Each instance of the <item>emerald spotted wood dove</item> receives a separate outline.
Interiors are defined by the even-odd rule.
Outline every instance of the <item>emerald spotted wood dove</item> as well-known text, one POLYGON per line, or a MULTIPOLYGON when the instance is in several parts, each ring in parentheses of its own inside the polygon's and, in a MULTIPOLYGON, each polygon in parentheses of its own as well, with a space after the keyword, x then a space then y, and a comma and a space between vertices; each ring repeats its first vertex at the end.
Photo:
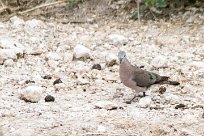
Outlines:
POLYGON ((166 84, 175 85, 179 85, 180 83, 176 81, 168 81, 169 77, 165 76, 161 76, 155 73, 144 70, 136 66, 131 65, 131 64, 128 60, 124 51, 119 51, 118 56, 120 63, 119 71, 120 77, 121 80, 124 85, 132 89, 137 93, 130 101, 130 102, 137 97, 137 95, 139 92, 143 92, 143 95, 145 95, 146 88, 154 84, 166 84))

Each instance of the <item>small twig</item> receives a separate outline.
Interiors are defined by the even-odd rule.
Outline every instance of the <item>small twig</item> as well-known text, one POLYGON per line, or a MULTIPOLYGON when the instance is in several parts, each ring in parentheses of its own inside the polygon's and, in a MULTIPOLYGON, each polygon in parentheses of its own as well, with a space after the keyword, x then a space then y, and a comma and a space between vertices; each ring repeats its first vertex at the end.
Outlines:
POLYGON ((5 4, 1 1, 3 0, 0 0, 0 2, 2 6, 1 10, 0 8, 0 13, 4 11, 5 11, 9 14, 11 14, 11 9, 4 5, 5 4))
POLYGON ((21 5, 19 0, 16 0, 17 5, 20 6, 21 5))
POLYGON ((31 9, 25 10, 27 11, 19 12, 20 15, 21 13, 21 15, 32 11, 37 9, 49 6, 60 4, 66 2, 64 1, 56 1, 58 2, 49 3, 38 6, 35 7, 31 9))
POLYGON ((137 0, 136 4, 137 2, 137 6, 138 18, 139 24, 140 22, 140 4, 141 0, 137 0))
POLYGON ((0 13, 6 10, 8 8, 4 7, 0 9, 0 13))
POLYGON ((5 8, 5 6, 1 0, 0 1, 0 2, 3 8, 5 8))
POLYGON ((152 14, 154 19, 156 19, 156 17, 152 11, 153 10, 149 9, 151 14, 152 14))

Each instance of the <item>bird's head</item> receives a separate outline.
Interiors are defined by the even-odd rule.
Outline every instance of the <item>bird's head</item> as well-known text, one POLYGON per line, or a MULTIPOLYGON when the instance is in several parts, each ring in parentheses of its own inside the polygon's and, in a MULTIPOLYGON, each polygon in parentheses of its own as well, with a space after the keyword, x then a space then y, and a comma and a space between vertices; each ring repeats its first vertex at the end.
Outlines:
POLYGON ((126 58, 126 54, 125 51, 119 51, 118 56, 118 58, 120 62, 120 64, 124 62, 126 58))

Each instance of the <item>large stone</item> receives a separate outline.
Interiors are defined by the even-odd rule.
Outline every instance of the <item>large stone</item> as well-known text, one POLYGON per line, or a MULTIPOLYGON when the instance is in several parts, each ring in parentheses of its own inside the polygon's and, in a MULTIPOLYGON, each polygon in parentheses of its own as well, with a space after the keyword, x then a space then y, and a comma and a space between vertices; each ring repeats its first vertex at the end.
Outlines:
POLYGON ((32 28, 40 27, 39 28, 46 26, 45 25, 41 20, 31 19, 33 20, 30 20, 26 21, 26 26, 28 26, 32 28))
POLYGON ((204 62, 202 61, 194 61, 189 64, 189 65, 193 67, 200 68, 204 68, 204 62))
POLYGON ((44 88, 39 86, 37 86, 31 85, 33 86, 29 86, 25 88, 22 90, 21 89, 20 95, 20 99, 21 99, 27 102, 32 102, 34 103, 40 101, 42 94, 44 90, 44 88))
POLYGON ((14 39, 10 37, 5 36, 1 36, 0 39, 0 63, 2 64, 5 60, 10 59, 16 59, 20 56, 24 56, 23 55, 25 48, 21 45, 23 44, 21 44, 14 39))
POLYGON ((76 59, 83 58, 89 58, 90 56, 90 49, 88 49, 88 48, 84 46, 79 44, 80 45, 76 45, 74 49, 74 56, 76 59))
POLYGON ((96 103, 95 106, 96 108, 110 110, 117 109, 118 107, 118 105, 110 101, 100 101, 96 103))
POLYGON ((0 39, 0 48, 5 49, 10 49, 21 48, 25 48, 22 46, 23 45, 18 42, 13 38, 5 36, 1 36, 0 39))
POLYGON ((46 56, 48 59, 49 60, 53 60, 58 61, 63 59, 61 55, 59 53, 53 52, 48 52, 46 55, 46 56))
POLYGON ((10 18, 10 20, 13 24, 15 27, 23 26, 25 24, 24 20, 17 17, 17 16, 13 16, 15 17, 10 18))
POLYGON ((108 66, 112 66, 118 63, 117 61, 118 59, 116 55, 112 53, 110 53, 105 56, 106 65, 108 66))
POLYGON ((152 105, 152 101, 151 97, 144 97, 139 100, 139 105, 140 107, 145 108, 150 107, 151 103, 152 105))
POLYGON ((13 66, 14 65, 14 61, 12 59, 8 59, 4 61, 4 66, 13 66))
POLYGON ((23 54, 23 49, 16 48, 14 49, 0 49, 0 64, 3 64, 4 61, 8 59, 14 59, 14 60, 18 58, 18 56, 24 55, 23 54))
POLYGON ((120 44, 118 43, 123 44, 127 43, 128 39, 127 41, 127 38, 122 35, 116 34, 112 34, 108 36, 109 40, 116 44, 120 44))
POLYGON ((159 57, 155 57, 152 61, 151 64, 153 67, 160 68, 164 68, 168 66, 168 62, 166 57, 164 56, 157 56, 159 57))

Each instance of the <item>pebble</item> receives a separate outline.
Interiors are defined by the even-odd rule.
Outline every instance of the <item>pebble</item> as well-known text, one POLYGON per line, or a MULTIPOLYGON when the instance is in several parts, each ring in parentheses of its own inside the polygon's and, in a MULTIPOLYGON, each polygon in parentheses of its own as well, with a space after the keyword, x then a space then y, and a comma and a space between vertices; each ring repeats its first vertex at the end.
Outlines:
POLYGON ((85 85, 90 83, 88 79, 79 77, 77 80, 77 84, 80 85, 85 85))
POLYGON ((62 56, 59 55, 59 53, 53 52, 48 52, 46 55, 46 56, 48 59, 49 60, 53 60, 57 61, 62 60, 62 56))
POLYGON ((163 93, 166 92, 166 87, 162 86, 159 88, 159 93, 161 94, 165 94, 163 93))
POLYGON ((13 66, 14 65, 14 61, 12 59, 8 59, 6 60, 5 60, 3 64, 5 65, 3 66, 13 66))
POLYGON ((45 98, 45 102, 54 102, 55 100, 55 98, 53 96, 49 95, 48 94, 45 98))
POLYGON ((16 60, 17 59, 19 54, 23 54, 23 50, 17 49, 18 48, 14 49, 0 49, 0 64, 3 64, 4 61, 8 59, 11 59, 16 60))
POLYGON ((84 46, 79 44, 80 45, 76 45, 74 48, 74 58, 78 59, 81 58, 89 58, 90 56, 90 52, 91 52, 89 48, 88 50, 88 48, 84 46))
POLYGON ((27 24, 25 25, 31 28, 38 28, 36 27, 41 28, 45 26, 45 25, 43 21, 35 19, 31 19, 33 20, 29 20, 25 22, 27 24))
POLYGON ((114 110, 118 108, 118 105, 117 104, 110 101, 97 101, 99 102, 95 103, 95 108, 103 109, 110 110, 114 110))
POLYGON ((63 60, 66 62, 71 62, 73 59, 73 53, 71 53, 65 52, 63 55, 63 60))
POLYGON ((102 69, 100 64, 94 64, 91 69, 95 69, 100 70, 102 69))
POLYGON ((53 83, 53 85, 61 83, 63 83, 61 79, 59 78, 60 79, 56 79, 53 83))
POLYGON ((10 20, 13 24, 15 28, 16 27, 23 26, 25 24, 24 20, 17 17, 18 16, 14 16, 10 18, 10 20))
POLYGON ((164 56, 157 56, 159 57, 155 57, 151 62, 151 65, 154 67, 159 68, 163 68, 168 67, 168 62, 166 57, 164 56))
POLYGON ((45 79, 52 79, 52 76, 48 75, 46 75, 41 78, 45 79))
POLYGON ((23 101, 35 103, 39 101, 40 101, 42 94, 44 90, 44 88, 39 86, 35 86, 31 85, 33 86, 29 86, 25 88, 22 90, 21 89, 20 95, 20 99, 25 100, 23 101))
POLYGON ((98 125, 97 127, 97 131, 102 133, 103 132, 107 131, 106 130, 106 127, 103 125, 98 125))
POLYGON ((151 103, 152 105, 152 101, 151 97, 142 97, 142 99, 141 97, 139 101, 139 105, 141 108, 145 108, 150 107, 151 103))
POLYGON ((176 37, 178 36, 167 35, 169 36, 158 36, 156 40, 156 43, 160 45, 174 45, 178 44, 181 39, 181 38, 176 37))
POLYGON ((108 36, 109 40, 113 42, 115 44, 123 44, 127 43, 128 39, 127 41, 127 38, 122 35, 116 34, 112 34, 108 36))
POLYGON ((116 55, 112 53, 108 53, 105 57, 106 65, 108 66, 112 66, 119 63, 117 61, 118 59, 116 55))
POLYGON ((180 102, 180 100, 178 96, 173 94, 165 93, 164 96, 165 100, 172 104, 176 104, 176 103, 180 102))
POLYGON ((189 65, 197 68, 204 68, 204 62, 202 61, 194 61, 189 64, 189 65))
POLYGON ((175 109, 179 109, 182 108, 182 109, 186 107, 187 106, 183 104, 179 104, 175 106, 175 109))
POLYGON ((11 136, 32 136, 36 135, 34 130, 30 128, 27 127, 27 126, 24 126, 20 127, 20 128, 16 130, 11 133, 11 136))

